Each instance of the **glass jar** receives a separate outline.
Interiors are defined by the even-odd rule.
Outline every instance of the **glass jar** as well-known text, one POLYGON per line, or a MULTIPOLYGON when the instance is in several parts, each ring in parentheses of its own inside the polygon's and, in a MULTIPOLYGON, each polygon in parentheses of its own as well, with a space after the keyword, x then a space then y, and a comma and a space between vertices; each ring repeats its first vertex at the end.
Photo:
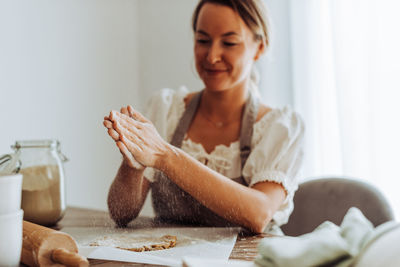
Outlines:
POLYGON ((24 220, 46 226, 51 226, 56 224, 64 215, 66 207, 65 198, 64 171, 63 164, 68 159, 60 152, 60 143, 56 140, 28 140, 24 141, 17 141, 13 147, 15 153, 19 159, 20 167, 19 173, 23 174, 22 196, 21 207, 24 211, 24 220))

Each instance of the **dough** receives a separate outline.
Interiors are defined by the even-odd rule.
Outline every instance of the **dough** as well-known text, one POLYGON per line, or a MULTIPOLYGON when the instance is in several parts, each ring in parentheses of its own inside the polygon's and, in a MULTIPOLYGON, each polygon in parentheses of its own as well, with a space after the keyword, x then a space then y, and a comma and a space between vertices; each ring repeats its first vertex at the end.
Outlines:
POLYGON ((177 241, 177 237, 172 235, 165 235, 160 237, 148 236, 132 236, 126 235, 116 234, 102 237, 93 241, 88 245, 93 246, 102 246, 113 247, 137 252, 150 251, 161 250, 171 248, 175 246, 177 241))

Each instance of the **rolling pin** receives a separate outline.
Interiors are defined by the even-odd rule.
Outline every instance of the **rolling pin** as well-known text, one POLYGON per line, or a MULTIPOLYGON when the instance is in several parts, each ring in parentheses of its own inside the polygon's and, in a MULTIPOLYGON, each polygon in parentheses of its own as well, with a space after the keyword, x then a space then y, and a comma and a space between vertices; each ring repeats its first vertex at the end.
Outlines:
POLYGON ((23 240, 21 258, 21 262, 29 266, 35 267, 39 266, 43 267, 54 266, 83 267, 89 266, 88 260, 84 257, 78 254, 78 248, 73 238, 68 234, 45 227, 25 221, 23 221, 23 240))

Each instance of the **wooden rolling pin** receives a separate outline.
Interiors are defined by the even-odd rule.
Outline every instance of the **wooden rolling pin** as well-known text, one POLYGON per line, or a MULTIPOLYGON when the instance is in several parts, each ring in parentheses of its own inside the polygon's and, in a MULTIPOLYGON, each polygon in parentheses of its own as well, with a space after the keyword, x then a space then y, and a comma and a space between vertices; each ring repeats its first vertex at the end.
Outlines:
POLYGON ((21 262, 29 266, 35 267, 39 266, 43 267, 54 266, 83 267, 89 266, 88 260, 84 257, 78 254, 78 248, 73 238, 68 234, 45 227, 25 221, 23 221, 23 241, 21 258, 21 262))

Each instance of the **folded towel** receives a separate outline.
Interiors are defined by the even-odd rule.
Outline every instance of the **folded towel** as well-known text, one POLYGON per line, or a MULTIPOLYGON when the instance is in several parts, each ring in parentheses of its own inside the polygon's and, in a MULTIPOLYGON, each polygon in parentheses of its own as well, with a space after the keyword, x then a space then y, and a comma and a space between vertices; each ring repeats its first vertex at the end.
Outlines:
POLYGON ((330 222, 324 222, 312 232, 298 237, 291 237, 287 236, 279 237, 266 238, 261 241, 259 247, 259 253, 262 256, 255 261, 260 265, 265 266, 283 266, 287 267, 296 266, 313 266, 332 261, 340 257, 350 256, 347 251, 348 250, 348 246, 346 242, 342 237, 338 226, 330 222))
POLYGON ((296 237, 288 237, 290 236, 266 238, 261 241, 259 247, 259 256, 255 262, 262 266, 272 266, 277 267, 281 266, 288 267, 294 266, 298 267, 305 266, 336 266, 345 267, 351 264, 362 249, 381 232, 385 230, 374 229, 372 223, 367 220, 359 209, 353 207, 348 210, 340 226, 327 221, 318 226, 313 232, 296 237))
POLYGON ((365 217, 362 213, 358 208, 352 207, 354 208, 350 208, 344 217, 342 222, 340 226, 341 235, 346 242, 348 246, 347 250, 350 255, 354 256, 358 254, 360 250, 365 244, 368 237, 373 232, 374 228, 373 224, 367 219, 365 217))

